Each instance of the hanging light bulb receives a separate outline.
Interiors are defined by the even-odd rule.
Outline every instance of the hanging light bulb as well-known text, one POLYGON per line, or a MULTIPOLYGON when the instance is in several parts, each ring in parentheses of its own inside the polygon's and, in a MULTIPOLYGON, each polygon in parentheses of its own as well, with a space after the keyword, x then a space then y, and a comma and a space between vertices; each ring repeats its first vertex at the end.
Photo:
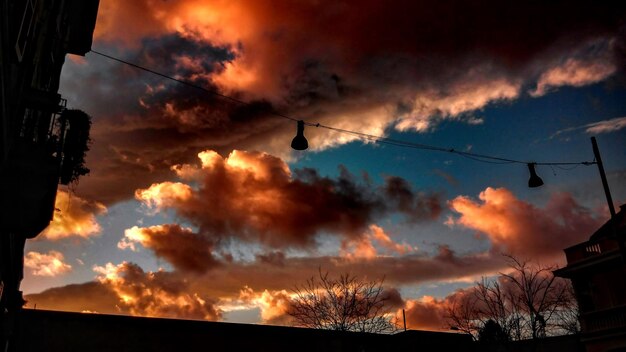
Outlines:
POLYGON ((539 187, 543 185, 544 183, 542 179, 538 176, 535 170, 535 167, 536 163, 529 163, 527 164, 530 174, 530 178, 528 182, 528 187, 533 188, 539 187))
POLYGON ((308 142, 304 135, 304 121, 300 120, 298 121, 297 122, 297 134, 293 139, 291 143, 291 147, 296 150, 304 150, 308 149, 308 142))

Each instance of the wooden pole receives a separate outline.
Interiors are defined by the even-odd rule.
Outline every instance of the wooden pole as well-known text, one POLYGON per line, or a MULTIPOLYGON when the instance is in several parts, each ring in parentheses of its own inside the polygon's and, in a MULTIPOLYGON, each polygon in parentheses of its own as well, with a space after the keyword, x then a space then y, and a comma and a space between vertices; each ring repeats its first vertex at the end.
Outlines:
POLYGON ((591 140, 594 154, 601 178, 605 194, 609 208, 612 219, 616 214, 609 188, 602 161, 595 137, 591 137, 591 140))
POLYGON ((591 140, 594 154, 602 182, 610 213, 611 217, 610 219, 613 236, 618 243, 618 245, 622 259, 622 263, 626 265, 626 247, 623 240, 619 234, 617 230, 616 218, 616 214, 612 198, 608 184, 602 161, 596 139, 595 137, 591 137, 591 140))
POLYGON ((405 309, 402 309, 403 317, 404 331, 407 331, 406 322, 406 320, 405 309))

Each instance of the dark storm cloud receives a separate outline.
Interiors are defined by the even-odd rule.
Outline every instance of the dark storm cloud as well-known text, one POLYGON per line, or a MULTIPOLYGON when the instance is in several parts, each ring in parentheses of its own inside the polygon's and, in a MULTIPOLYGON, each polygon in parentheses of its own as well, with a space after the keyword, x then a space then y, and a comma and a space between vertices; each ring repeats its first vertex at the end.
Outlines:
POLYGON ((134 249, 134 242, 138 242, 144 247, 152 250, 157 257, 164 258, 179 270, 195 272, 202 272, 216 265, 218 261, 212 256, 213 243, 206 238, 196 234, 190 229, 181 227, 180 225, 172 224, 170 225, 158 225, 145 228, 140 228, 135 226, 125 231, 125 238, 117 246, 123 249, 129 247, 134 249))
POLYGON ((442 212, 442 208, 439 196, 434 194, 417 196, 411 186, 405 179, 395 176, 391 176, 386 178, 384 189, 386 195, 389 203, 393 204, 412 221, 416 221, 422 219, 437 219, 442 212))
POLYGON ((395 213, 403 214, 412 221, 437 218, 441 209, 441 201, 438 195, 415 192, 404 179, 395 177, 392 181, 402 187, 376 186, 358 179, 342 166, 338 178, 321 177, 314 169, 302 169, 292 175, 286 163, 279 158, 264 153, 235 151, 225 158, 210 150, 199 154, 202 164, 200 168, 189 165, 180 166, 176 169, 181 177, 193 177, 200 187, 196 189, 182 183, 163 182, 154 184, 148 188, 136 190, 136 198, 159 210, 172 209, 181 217, 198 227, 201 233, 211 238, 236 238, 244 241, 260 243, 275 248, 294 246, 299 247, 312 247, 318 235, 325 233, 346 238, 354 238, 363 236, 371 224, 384 215, 395 213), (400 200, 398 188, 403 192, 400 200))
MULTIPOLYGON (((93 166, 91 174, 83 179, 79 192, 87 198, 95 198, 108 204, 126 198, 146 180, 155 181, 167 177, 171 166, 192 161, 198 152, 208 147, 229 150, 226 146, 238 141, 244 143, 246 139, 253 139, 264 134, 278 122, 275 118, 268 118, 268 112, 274 109, 268 101, 254 101, 246 105, 234 103, 196 88, 180 84, 117 64, 110 67, 110 77, 104 78, 100 72, 92 72, 86 81, 97 82, 110 80, 106 86, 93 85, 94 90, 83 91, 84 104, 90 105, 94 120, 92 132, 93 145, 88 157, 88 163, 93 166), (126 89, 113 89, 114 85, 126 89)), ((169 35, 164 37, 145 39, 141 51, 125 60, 178 77, 211 91, 218 90, 210 81, 210 74, 220 70, 224 62, 230 60, 232 56, 227 48, 215 47, 176 35, 169 35)))
MULTIPOLYGON (((94 115, 94 144, 88 160, 93 166, 91 176, 84 179, 78 194, 109 203, 132 197, 132 191, 141 186, 137 180, 159 181, 172 165, 188 162, 201 150, 212 149, 226 154, 232 150, 263 150, 287 157, 294 124, 268 115, 273 109, 301 118, 372 134, 383 134, 389 126, 423 132, 432 131, 443 118, 476 123, 473 114, 490 104, 513 100, 528 93, 538 96, 567 85, 579 86, 605 80, 624 66, 624 10, 621 6, 589 1, 523 2, 482 1, 475 2, 397 1, 391 5, 377 1, 299 2, 272 0, 267 2, 245 1, 228 4, 210 0, 112 2, 102 3, 94 46, 147 67, 253 103, 243 107, 216 97, 89 54, 87 62, 72 68, 63 81, 72 103, 94 115)), ((311 148, 320 150, 348 142, 355 138, 318 129, 306 129, 311 148)))

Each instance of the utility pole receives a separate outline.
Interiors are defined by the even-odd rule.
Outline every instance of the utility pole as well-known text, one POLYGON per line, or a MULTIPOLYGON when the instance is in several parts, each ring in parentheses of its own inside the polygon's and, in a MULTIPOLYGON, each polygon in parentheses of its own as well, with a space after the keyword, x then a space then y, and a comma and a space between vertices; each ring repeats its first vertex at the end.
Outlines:
POLYGON ((610 220, 612 233, 614 238, 618 243, 619 248, 622 259, 622 263, 626 266, 626 247, 624 243, 624 239, 620 237, 617 230, 616 217, 616 213, 613 202, 609 187, 602 160, 597 143, 597 142, 595 137, 591 137, 591 141, 593 149, 594 154, 600 175, 605 195, 609 209, 610 213, 610 220))

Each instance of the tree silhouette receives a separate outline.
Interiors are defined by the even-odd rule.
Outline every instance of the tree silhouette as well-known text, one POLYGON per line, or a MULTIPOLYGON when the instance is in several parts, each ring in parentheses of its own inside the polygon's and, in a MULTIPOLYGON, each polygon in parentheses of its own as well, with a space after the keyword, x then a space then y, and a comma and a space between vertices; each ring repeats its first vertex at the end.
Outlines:
POLYGON ((478 339, 480 342, 493 343, 502 343, 506 342, 510 340, 510 336, 502 327, 502 326, 495 321, 490 318, 479 331, 478 334, 478 339))
POLYGON ((519 340, 529 338, 535 339, 547 336, 551 336, 578 332, 579 326, 577 319, 578 315, 578 307, 572 291, 571 284, 568 280, 556 277, 551 273, 554 268, 530 263, 511 256, 507 256, 511 270, 506 273, 501 273, 497 279, 493 280, 482 279, 470 292, 451 304, 447 312, 448 325, 456 329, 470 334, 477 338, 490 321, 498 325, 502 332, 507 335, 510 340, 519 340))
POLYGON ((303 286, 297 287, 293 290, 295 296, 287 313, 293 318, 296 325, 312 328, 346 331, 377 333, 391 332, 395 330, 394 324, 390 321, 391 317, 385 303, 388 299, 384 293, 382 280, 374 281, 365 281, 349 274, 344 274, 335 279, 320 270, 318 277, 312 277, 303 286))
POLYGON ((553 276, 552 271, 556 268, 530 264, 528 261, 522 261, 509 255, 509 266, 514 270, 510 273, 500 275, 509 287, 511 302, 515 307, 515 311, 520 312, 525 319, 526 330, 528 335, 534 339, 544 337, 556 330, 563 325, 572 325, 572 322, 562 320, 572 317, 562 313, 566 311, 577 310, 576 301, 572 294, 571 283, 564 279, 553 276))

